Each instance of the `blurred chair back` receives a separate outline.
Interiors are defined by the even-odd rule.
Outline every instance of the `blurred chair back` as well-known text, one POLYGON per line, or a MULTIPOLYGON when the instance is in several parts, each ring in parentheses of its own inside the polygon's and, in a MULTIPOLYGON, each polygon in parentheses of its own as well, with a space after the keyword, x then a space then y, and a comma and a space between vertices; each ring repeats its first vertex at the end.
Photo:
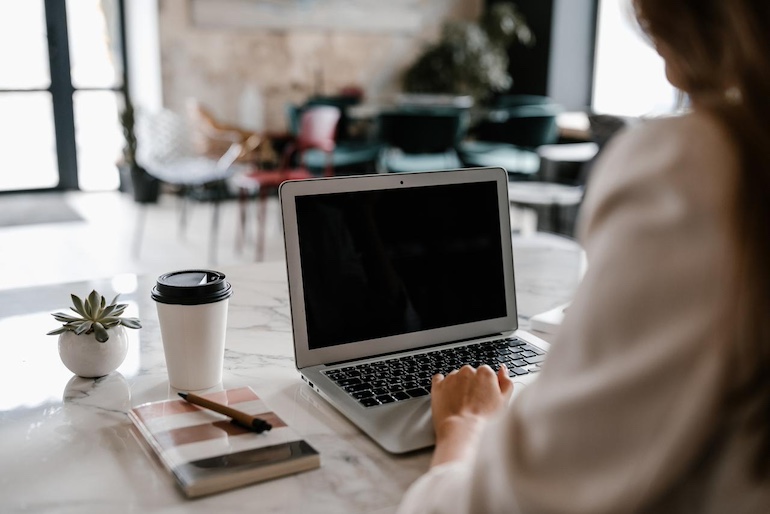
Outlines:
POLYGON ((184 118, 172 111, 165 109, 155 112, 139 112, 137 118, 137 160, 140 165, 151 171, 191 156, 195 153, 191 141, 190 132, 184 118))
POLYGON ((170 110, 163 109, 157 112, 139 115, 137 122, 137 162, 150 173, 166 183, 187 186, 197 186, 220 181, 233 172, 235 163, 242 154, 252 150, 258 146, 260 140, 255 135, 244 142, 235 142, 223 148, 221 153, 208 156, 204 156, 197 153, 192 142, 191 131, 185 118, 170 110))
POLYGON ((460 141, 464 138, 468 127, 468 111, 461 109, 449 109, 407 108, 383 112, 378 116, 378 138, 388 147, 382 165, 388 171, 424 171, 434 169, 443 169, 459 167, 460 163, 457 158, 455 150, 460 141))
POLYGON ((306 148, 318 148, 327 151, 333 151, 335 144, 335 132, 340 116, 340 112, 338 108, 330 106, 315 106, 304 111, 301 117, 299 132, 297 138, 298 149, 302 150, 306 148))
MULTIPOLYGON (((294 139, 298 141, 306 137, 301 132, 301 120, 305 113, 322 109, 328 112, 332 109, 337 109, 339 119, 331 141, 328 140, 328 132, 326 136, 327 142, 316 141, 312 145, 303 144, 301 159, 297 159, 301 165, 315 175, 343 174, 347 175, 373 173, 376 169, 376 164, 383 145, 377 140, 352 139, 339 141, 339 125, 342 121, 342 111, 335 107, 327 105, 305 105, 302 109, 295 106, 287 106, 287 110, 289 125, 294 127, 294 139)), ((292 144, 288 148, 293 149, 292 144)))
POLYGON ((508 170, 510 180, 533 180, 540 169, 540 159, 536 151, 539 146, 557 143, 559 137, 557 116, 563 109, 548 97, 532 95, 507 95, 498 98, 484 117, 473 129, 474 140, 463 143, 459 149, 459 155, 465 166, 500 166, 508 170))
POLYGON ((543 104, 539 105, 525 105, 491 110, 486 118, 477 126, 476 133, 478 139, 484 141, 502 142, 528 148, 534 148, 546 144, 555 144, 558 139, 557 115, 561 112, 561 108, 554 104, 543 104))
MULTIPOLYGON (((213 202, 211 229, 209 241, 209 254, 211 262, 216 262, 219 218, 219 202, 231 196, 227 181, 236 170, 245 166, 236 164, 236 160, 245 152, 250 152, 259 145, 259 138, 255 135, 242 142, 235 142, 225 149, 221 155, 205 156, 195 152, 191 143, 190 132, 186 118, 166 109, 153 113, 141 114, 137 119, 137 162, 151 175, 163 182, 176 188, 182 199, 180 207, 180 235, 185 233, 187 222, 187 199, 213 202)), ((135 251, 138 255, 144 222, 144 211, 142 211, 142 221, 138 223, 135 238, 135 251)))
POLYGON ((467 126, 465 111, 457 110, 402 109, 383 112, 379 115, 378 137, 391 147, 398 148, 406 153, 419 154, 444 152, 453 149, 464 136, 467 126))
POLYGON ((311 107, 322 106, 331 106, 339 109, 340 117, 335 132, 335 138, 338 142, 347 140, 350 136, 349 132, 350 120, 348 114, 347 109, 352 106, 360 103, 360 98, 348 95, 334 95, 324 96, 320 95, 310 97, 305 103, 299 106, 295 105, 291 105, 287 106, 287 114, 289 118, 289 129, 295 136, 299 128, 299 120, 303 111, 311 107))
POLYGON ((319 149, 327 155, 327 162, 323 173, 328 176, 333 175, 333 168, 332 153, 336 147, 335 138, 336 130, 340 117, 340 110, 336 107, 325 105, 307 107, 301 114, 299 122, 299 130, 294 143, 289 145, 285 151, 283 167, 290 167, 292 155, 296 153, 301 167, 305 167, 304 156, 305 151, 312 149, 319 149))

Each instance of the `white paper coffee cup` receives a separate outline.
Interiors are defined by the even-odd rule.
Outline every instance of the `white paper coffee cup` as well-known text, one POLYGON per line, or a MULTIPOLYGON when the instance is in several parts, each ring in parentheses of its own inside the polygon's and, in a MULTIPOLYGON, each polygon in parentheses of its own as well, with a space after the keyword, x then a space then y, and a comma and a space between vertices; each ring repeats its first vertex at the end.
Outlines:
POLYGON ((228 306, 232 290, 223 273, 209 270, 183 270, 164 274, 159 277, 152 291, 152 297, 156 303, 170 385, 176 389, 187 391, 203 390, 221 384, 224 359, 228 306))

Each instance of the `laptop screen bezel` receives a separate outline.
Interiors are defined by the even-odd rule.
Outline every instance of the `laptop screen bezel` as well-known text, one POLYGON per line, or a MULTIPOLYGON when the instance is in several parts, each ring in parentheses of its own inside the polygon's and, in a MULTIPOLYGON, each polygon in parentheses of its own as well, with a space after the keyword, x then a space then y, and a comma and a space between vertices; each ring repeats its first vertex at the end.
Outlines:
POLYGON ((325 364, 367 358, 431 346, 445 342, 458 341, 500 333, 514 332, 518 327, 511 235, 510 212, 508 200, 508 178, 504 168, 487 167, 411 173, 364 175, 285 181, 278 190, 282 216, 296 369, 325 364), (502 317, 332 346, 313 349, 309 345, 306 319, 304 291, 297 224, 296 197, 359 191, 370 191, 476 182, 492 182, 496 184, 505 290, 506 315, 502 317))

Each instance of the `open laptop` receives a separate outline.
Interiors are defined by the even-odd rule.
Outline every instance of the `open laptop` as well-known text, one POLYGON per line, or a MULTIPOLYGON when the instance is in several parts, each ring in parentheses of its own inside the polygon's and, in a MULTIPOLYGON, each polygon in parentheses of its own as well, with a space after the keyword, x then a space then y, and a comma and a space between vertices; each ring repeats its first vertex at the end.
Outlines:
POLYGON ((505 169, 493 167, 430 172, 369 175, 287 181, 280 188, 296 366, 303 380, 388 452, 401 453, 430 446, 435 442, 430 412, 430 377, 437 372, 446 373, 467 363, 478 366, 485 362, 496 368, 505 361, 515 382, 526 383, 535 377, 549 345, 533 335, 518 330, 508 194, 508 178, 505 169))

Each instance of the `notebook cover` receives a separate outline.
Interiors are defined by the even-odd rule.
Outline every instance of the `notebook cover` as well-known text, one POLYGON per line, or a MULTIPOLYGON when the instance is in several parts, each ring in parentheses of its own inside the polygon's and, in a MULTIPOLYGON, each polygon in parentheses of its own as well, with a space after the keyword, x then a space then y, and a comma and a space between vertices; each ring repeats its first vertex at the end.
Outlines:
POLYGON ((189 498, 222 491, 273 478, 319 467, 320 459, 318 452, 274 414, 250 387, 244 387, 200 395, 264 419, 274 427, 270 430, 259 434, 230 422, 228 417, 197 406, 180 399, 176 399, 147 403, 131 409, 128 414, 144 440, 165 467, 175 478, 179 486, 189 498))

